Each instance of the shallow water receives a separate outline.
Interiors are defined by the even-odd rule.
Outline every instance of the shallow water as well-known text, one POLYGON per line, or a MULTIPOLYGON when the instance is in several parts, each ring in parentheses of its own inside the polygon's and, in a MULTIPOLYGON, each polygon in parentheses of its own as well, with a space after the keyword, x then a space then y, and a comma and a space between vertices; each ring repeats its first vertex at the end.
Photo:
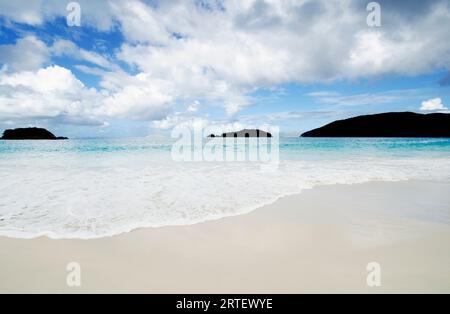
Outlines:
MULTIPOLYGON (((245 161, 175 161, 172 154, 173 140, 139 139, 100 139, 57 141, 0 141, 0 235, 29 238, 45 235, 54 238, 92 238, 115 235, 142 227, 153 227, 190 224, 245 213, 272 202, 282 196, 300 192, 304 189, 325 184, 348 184, 372 181, 392 181, 414 179, 439 180, 450 181, 450 139, 347 139, 281 138, 279 144, 279 154, 271 162, 245 161)), ((225 145, 225 151, 246 151, 241 145, 225 145)))

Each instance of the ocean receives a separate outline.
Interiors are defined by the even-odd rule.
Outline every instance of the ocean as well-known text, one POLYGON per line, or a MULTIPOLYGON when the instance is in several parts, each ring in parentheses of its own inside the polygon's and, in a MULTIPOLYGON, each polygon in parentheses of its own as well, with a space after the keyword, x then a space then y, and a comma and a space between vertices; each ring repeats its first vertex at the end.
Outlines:
MULTIPOLYGON (((174 139, 131 138, 127 139, 85 139, 62 141, 0 141, 0 235, 19 238, 33 238, 38 237, 90 239, 115 235, 131 231, 138 228, 186 225, 247 213, 287 195, 295 194, 319 185, 364 183, 374 181, 427 180, 450 181, 450 139, 360 138, 280 138, 276 149, 270 148, 269 160, 257 160, 217 158, 174 159, 174 139)), ((224 144, 224 152, 246 152, 241 144, 224 144)))

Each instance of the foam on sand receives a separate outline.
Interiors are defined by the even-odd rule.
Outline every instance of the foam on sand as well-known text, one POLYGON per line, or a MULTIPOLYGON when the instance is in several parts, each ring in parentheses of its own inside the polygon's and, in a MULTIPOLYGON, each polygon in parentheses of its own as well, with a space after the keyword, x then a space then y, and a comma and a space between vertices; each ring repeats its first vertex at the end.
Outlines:
POLYGON ((276 171, 263 171, 258 163, 196 162, 172 162, 168 150, 155 152, 146 150, 101 152, 81 154, 77 152, 61 153, 61 149, 56 151, 12 154, 0 161, 0 235, 12 237, 27 238, 46 236, 53 238, 77 238, 88 239, 115 235, 144 227, 156 227, 192 224, 247 213, 259 207, 273 202, 283 196, 295 194, 318 185, 361 183, 371 181, 393 181, 413 179, 431 179, 448 180, 450 175, 450 158, 430 158, 422 156, 389 156, 375 157, 371 154, 323 157, 320 153, 296 159, 284 158, 276 171))

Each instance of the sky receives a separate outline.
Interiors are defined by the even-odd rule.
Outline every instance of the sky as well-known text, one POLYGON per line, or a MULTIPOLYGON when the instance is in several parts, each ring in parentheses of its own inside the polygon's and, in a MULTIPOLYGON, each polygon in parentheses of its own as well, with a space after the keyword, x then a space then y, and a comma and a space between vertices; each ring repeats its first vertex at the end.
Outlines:
POLYGON ((422 113, 450 112, 450 0, 378 0, 379 10, 363 0, 158 0, 79 0, 75 4, 62 0, 0 0, 0 129, 33 126, 46 127, 55 133, 73 138, 110 137, 167 136, 175 126, 217 126, 230 130, 267 125, 278 126, 283 134, 297 136, 303 132, 336 120, 359 115, 393 111, 410 111, 422 113))

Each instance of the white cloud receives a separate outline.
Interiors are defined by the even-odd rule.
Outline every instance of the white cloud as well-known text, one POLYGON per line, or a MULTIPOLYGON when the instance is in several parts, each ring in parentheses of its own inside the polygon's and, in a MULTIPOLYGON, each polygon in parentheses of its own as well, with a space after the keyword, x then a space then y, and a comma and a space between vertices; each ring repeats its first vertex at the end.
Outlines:
POLYGON ((433 98, 435 99, 430 99, 422 102, 422 104, 420 110, 425 111, 433 111, 444 110, 448 110, 448 108, 444 106, 444 105, 441 98, 433 98))
POLYGON ((113 64, 103 56, 95 52, 88 51, 84 49, 82 49, 77 46, 72 42, 67 40, 56 40, 50 50, 56 56, 60 56, 64 55, 72 58, 76 60, 83 60, 101 67, 106 68, 114 68, 113 64))
MULTIPOLYGON (((97 117, 119 117, 162 120, 177 103, 189 104, 196 100, 214 106, 220 105, 228 116, 233 116, 245 107, 254 103, 249 94, 259 88, 269 88, 286 83, 306 83, 327 82, 344 79, 368 78, 392 74, 401 75, 418 75, 438 69, 450 69, 450 43, 447 38, 450 27, 450 7, 447 0, 418 2, 394 1, 382 2, 383 26, 375 29, 366 26, 366 6, 357 0, 339 1, 318 0, 312 1, 247 0, 157 1, 120 0, 114 1, 80 0, 82 11, 82 25, 91 25, 101 30, 109 30, 115 26, 124 34, 125 42, 112 58, 82 49, 67 41, 61 39, 48 48, 36 37, 25 37, 14 45, 0 46, 0 62, 7 64, 9 73, 19 72, 15 85, 10 80, 1 87, 9 92, 1 96, 3 102, 13 102, 26 91, 39 100, 44 93, 49 101, 68 106, 67 112, 77 108, 76 114, 97 117), (30 86, 24 88, 19 81, 36 79, 40 76, 38 69, 45 66, 52 55, 65 55, 77 60, 83 60, 101 68, 78 66, 83 72, 101 76, 101 90, 92 90, 85 86, 77 87, 80 96, 73 102, 63 99, 60 91, 44 92, 30 86), (112 63, 116 58, 132 66, 139 74, 131 76, 112 63)), ((35 25, 66 15, 65 4, 59 0, 11 1, 0 0, 0 15, 11 21, 35 25)), ((363 95, 351 97, 329 95, 320 99, 331 103, 344 104, 386 103, 396 99, 396 95, 363 95)), ((56 77, 62 74, 53 68, 47 75, 56 77)), ((67 83, 76 81, 71 72, 67 83)), ((2 110, 11 111, 11 106, 1 106, 2 110)), ((37 105, 42 109, 54 105, 37 105)))
MULTIPOLYGON (((0 0, 0 15, 4 17, 9 21, 17 22, 35 26, 40 26, 46 21, 53 20, 57 17, 65 17, 68 13, 66 5, 71 1, 51 0, 36 0, 18 1, 0 0)), ((114 24, 114 16, 112 13, 110 2, 115 2, 122 1, 126 2, 128 0, 116 0, 112 1, 106 0, 77 0, 81 7, 82 11, 82 17, 81 22, 83 26, 87 25, 96 27, 100 30, 105 31, 110 30, 114 24)))
POLYGON ((158 119, 165 115, 170 107, 173 100, 172 96, 168 93, 164 92, 164 88, 165 82, 153 80, 147 75, 141 73, 129 79, 129 82, 124 83, 120 89, 105 98, 104 105, 99 113, 112 117, 122 117, 136 119, 158 119))
POLYGON ((104 68, 114 69, 118 68, 106 58, 98 53, 79 48, 76 44, 67 40, 56 40, 51 46, 47 46, 43 41, 32 35, 18 39, 15 44, 5 45, 0 45, 0 62, 6 66, 6 70, 11 73, 25 71, 33 71, 41 68, 50 62, 52 56, 67 56, 75 60, 85 61, 104 68))
POLYGON ((14 44, 10 45, 0 45, 0 63, 6 64, 9 71, 25 71, 38 69, 50 60, 50 54, 47 47, 44 42, 43 42, 34 36, 27 36, 20 39, 14 44))
POLYGON ((2 15, 16 22, 23 23, 31 25, 38 25, 42 23, 44 19, 41 9, 42 1, 12 1, 2 0, 0 3, 0 11, 2 15))
POLYGON ((165 28, 164 24, 161 23, 159 13, 140 1, 135 1, 131 1, 117 2, 110 2, 112 11, 121 24, 124 35, 131 41, 156 43, 159 44, 164 44, 169 42, 171 34, 165 28))
MULTIPOLYGON (((180 1, 161 3, 157 6, 145 8, 138 17, 126 13, 120 18, 125 32, 131 41, 141 41, 137 44, 123 44, 118 58, 155 77, 172 82, 175 90, 186 97, 222 102, 227 115, 233 115, 252 103, 246 95, 256 88, 272 86, 290 82, 307 83, 378 76, 393 73, 403 75, 416 75, 450 65, 450 47, 443 26, 450 28, 450 14, 449 7, 436 2, 413 22, 403 17, 399 7, 395 10, 400 16, 391 18, 394 24, 401 19, 402 27, 390 27, 388 14, 385 18, 387 24, 378 30, 366 27, 365 20, 367 11, 355 1, 336 2, 332 1, 229 1, 223 2, 224 10, 206 10, 192 2, 180 1), (150 32, 142 32, 147 24, 140 20, 148 21, 150 32), (170 34, 180 34, 176 38, 170 34)), ((208 4, 217 3, 211 0, 208 4)))
POLYGON ((264 130, 267 125, 256 125, 252 123, 240 122, 241 121, 230 122, 223 120, 212 120, 208 118, 202 117, 197 117, 186 115, 182 113, 175 114, 169 115, 167 117, 161 120, 151 122, 154 129, 165 130, 169 130, 175 128, 194 130, 201 130, 204 132, 204 136, 211 134, 220 134, 224 132, 232 132, 230 131, 245 129, 245 128, 252 129, 259 128, 264 130))
POLYGON ((403 90, 391 90, 374 93, 355 94, 345 95, 330 91, 319 91, 306 94, 306 95, 314 98, 316 102, 329 105, 346 106, 372 105, 377 104, 386 104, 400 102, 407 100, 411 100, 412 101, 422 96, 428 92, 426 90, 418 89, 407 89, 403 90))
POLYGON ((43 69, 41 69, 36 72, 20 72, 10 75, 5 75, 0 78, 0 85, 5 85, 17 88, 26 88, 42 94, 49 93, 57 93, 61 92, 66 93, 79 90, 85 85, 75 78, 69 70, 58 66, 53 66, 43 69))
MULTIPOLYGON (((135 76, 129 76, 127 81, 124 80, 112 91, 89 88, 76 78, 70 70, 59 66, 53 66, 35 71, 26 71, 9 74, 4 73, 0 74, 0 110, 2 119, 21 118, 57 118, 75 122, 92 124, 93 120, 103 123, 104 119, 115 117, 124 117, 134 119, 160 119, 166 114, 172 99, 170 95, 162 93, 163 86, 158 86, 156 81, 151 81, 145 74, 139 74, 135 76)), ((111 77, 114 77, 114 73, 110 73, 111 77)))
MULTIPOLYGON (((229 88, 280 84, 287 82, 307 83, 311 82, 382 75, 391 73, 413 75, 427 72, 439 67, 447 68, 450 63, 450 45, 447 39, 450 26, 450 8, 447 1, 424 1, 412 4, 405 1, 383 2, 383 26, 378 29, 368 28, 365 22, 367 14, 366 8, 358 0, 348 1, 307 0, 301 1, 256 0, 202 1, 156 1, 151 3, 137 0, 124 1, 80 0, 84 21, 102 30, 110 29, 116 22, 128 42, 134 45, 124 45, 120 54, 124 61, 137 65, 143 72, 150 72, 159 77, 180 75, 180 80, 193 76, 197 82, 209 81, 213 84, 227 83, 229 88)), ((56 0, 38 1, 32 3, 0 1, 0 14, 13 20, 31 24, 66 15, 65 6, 56 0), (28 19, 24 16, 37 16, 28 19)), ((247 91, 238 89, 239 93, 247 91)))
POLYGON ((36 71, 25 71, 16 73, 11 75, 3 74, 0 77, 0 111, 2 114, 2 118, 14 117, 23 118, 31 118, 40 117, 45 118, 63 116, 74 116, 87 117, 92 116, 93 111, 98 100, 98 93, 93 89, 86 88, 83 83, 76 79, 70 70, 57 66, 52 66, 36 71))

